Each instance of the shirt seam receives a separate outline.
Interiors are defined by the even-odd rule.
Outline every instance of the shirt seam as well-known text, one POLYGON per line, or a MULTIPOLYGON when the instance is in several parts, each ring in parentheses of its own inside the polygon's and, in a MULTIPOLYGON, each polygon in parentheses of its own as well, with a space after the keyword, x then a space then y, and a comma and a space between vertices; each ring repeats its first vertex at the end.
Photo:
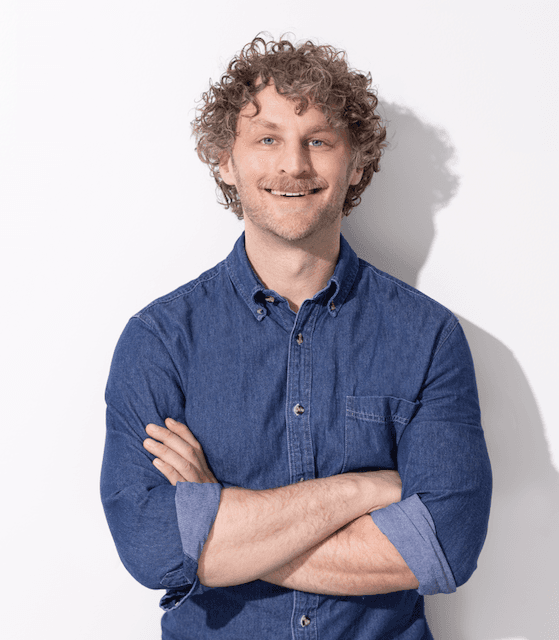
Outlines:
MULTIPOLYGON (((183 381, 180 371, 175 362, 175 360, 170 349, 162 338, 158 333, 156 327, 149 322, 147 317, 145 318, 136 313, 130 320, 136 319, 143 323, 153 336, 157 340, 161 343, 167 354, 175 372, 178 381, 183 381)), ((183 399, 184 397, 184 390, 183 392, 183 399)))
POLYGON ((133 316, 143 320, 148 324, 143 317, 151 308, 160 305, 164 305, 176 301, 176 300, 193 292, 199 285, 207 282, 219 276, 222 268, 223 262, 207 272, 206 278, 203 274, 193 281, 182 286, 177 290, 168 294, 167 295, 152 302, 145 307, 133 316), (191 285, 187 290, 182 290, 187 287, 191 285))
POLYGON ((408 425, 410 418, 405 418, 395 414, 389 416, 377 414, 355 411, 347 410, 347 415, 351 417, 361 418, 367 421, 384 423, 397 422, 403 425, 408 425))
POLYGON ((361 258, 360 261, 364 268, 370 269, 373 273, 384 280, 390 282, 401 289, 411 294, 428 302, 432 303, 443 311, 444 311, 447 316, 454 317, 454 314, 446 307, 441 303, 415 288, 405 283, 390 275, 383 272, 361 258))
POLYGON ((432 362, 437 355, 440 350, 454 331, 459 324, 459 322, 453 315, 454 319, 454 323, 447 329, 446 333, 442 336, 440 341, 433 355, 432 360, 430 364, 432 364, 432 362))

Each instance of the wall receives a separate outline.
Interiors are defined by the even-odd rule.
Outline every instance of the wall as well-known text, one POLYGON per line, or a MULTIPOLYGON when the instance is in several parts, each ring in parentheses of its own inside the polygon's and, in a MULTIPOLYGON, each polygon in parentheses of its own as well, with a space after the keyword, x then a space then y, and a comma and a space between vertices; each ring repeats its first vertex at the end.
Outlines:
POLYGON ((32 639, 51 629, 60 638, 146 639, 159 637, 158 594, 137 585, 121 566, 105 523, 98 495, 98 477, 104 439, 104 387, 114 346, 129 316, 156 297, 189 280, 226 256, 243 225, 215 203, 214 187, 195 154, 189 130, 196 99, 220 73, 231 55, 263 29, 277 36, 287 31, 347 49, 352 66, 373 72, 390 126, 391 148, 361 205, 344 224, 344 233, 363 257, 451 307, 463 322, 476 363, 487 438, 494 467, 495 489, 489 536, 474 577, 454 595, 428 597, 428 613, 435 637, 456 640, 548 640, 559 637, 558 559, 559 435, 555 421, 557 341, 556 267, 557 217, 557 3, 542 1, 431 2, 359 0, 347 5, 287 1, 268 6, 249 0, 240 7, 222 0, 190 10, 186 2, 103 0, 95 2, 4 0, 0 8, 0 203, 2 219, 2 401, 4 425, 3 491, 2 566, 7 591, 0 614, 7 639, 32 639))

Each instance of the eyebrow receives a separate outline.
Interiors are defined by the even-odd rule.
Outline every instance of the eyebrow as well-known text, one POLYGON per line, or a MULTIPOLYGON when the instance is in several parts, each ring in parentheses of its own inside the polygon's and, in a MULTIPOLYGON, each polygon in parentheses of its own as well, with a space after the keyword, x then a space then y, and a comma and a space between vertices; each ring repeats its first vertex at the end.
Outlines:
POLYGON ((253 128, 259 126, 273 130, 278 130, 281 128, 276 123, 266 120, 259 118, 251 119, 250 123, 250 127, 253 128))

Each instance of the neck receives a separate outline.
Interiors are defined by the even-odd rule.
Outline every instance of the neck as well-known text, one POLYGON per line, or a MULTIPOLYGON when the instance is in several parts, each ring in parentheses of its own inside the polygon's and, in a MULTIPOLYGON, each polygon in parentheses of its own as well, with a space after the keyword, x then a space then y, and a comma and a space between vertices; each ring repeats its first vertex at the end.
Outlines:
POLYGON ((312 238, 295 241, 288 241, 269 234, 262 233, 245 219, 245 248, 252 267, 265 287, 275 291, 287 300, 292 310, 297 312, 303 301, 314 296, 317 292, 324 288, 333 274, 337 263, 340 249, 339 228, 336 233, 313 234, 312 238))

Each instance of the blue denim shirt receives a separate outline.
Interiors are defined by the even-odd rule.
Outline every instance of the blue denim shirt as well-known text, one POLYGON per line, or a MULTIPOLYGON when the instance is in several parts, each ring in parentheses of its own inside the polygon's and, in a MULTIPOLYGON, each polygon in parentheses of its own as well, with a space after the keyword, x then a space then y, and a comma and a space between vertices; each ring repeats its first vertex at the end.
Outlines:
POLYGON ((423 594, 450 593, 471 576, 486 535, 491 489, 491 471, 482 429, 472 360, 464 334, 456 318, 440 304, 358 258, 342 236, 337 267, 327 286, 293 313, 284 297, 264 288, 248 263, 242 235, 228 258, 193 281, 148 306, 130 320, 117 345, 107 387, 107 435, 102 474, 102 496, 107 519, 121 559, 132 575, 147 587, 167 590, 160 605, 166 610, 162 620, 163 639, 239 638, 312 639, 432 638, 424 617, 423 594), (232 588, 205 588, 196 577, 198 558, 217 512, 221 487, 234 486, 261 490, 344 472, 379 469, 397 469, 403 481, 402 501, 372 514, 373 520, 399 551, 420 582, 419 589, 366 597, 333 597, 293 591, 258 580, 232 588), (161 425, 167 416, 186 423, 200 442, 219 484, 169 483, 151 463, 153 456, 144 449, 145 426, 151 422, 161 425))

